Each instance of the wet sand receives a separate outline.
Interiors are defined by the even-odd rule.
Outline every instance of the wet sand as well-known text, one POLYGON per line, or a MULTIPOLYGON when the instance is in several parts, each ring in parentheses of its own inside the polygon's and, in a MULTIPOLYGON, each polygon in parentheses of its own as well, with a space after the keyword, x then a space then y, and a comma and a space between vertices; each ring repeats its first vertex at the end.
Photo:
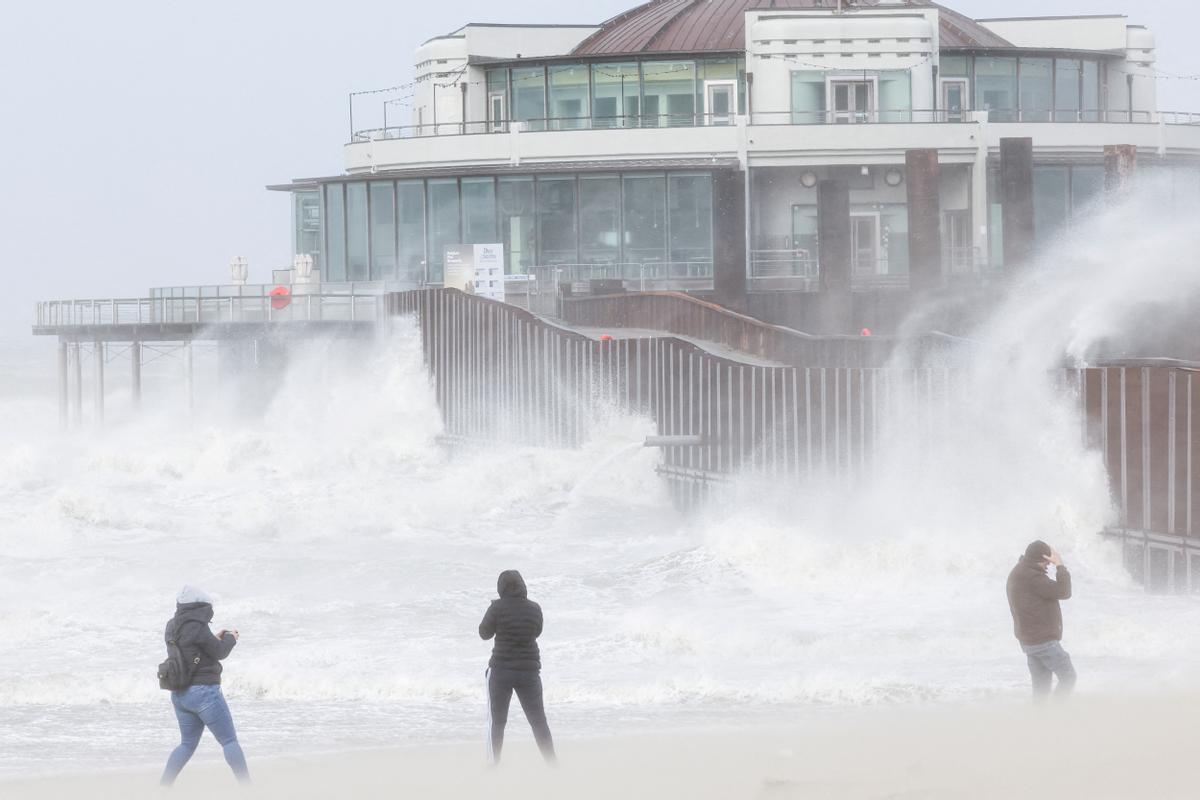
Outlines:
MULTIPOLYGON (((525 730, 513 734, 503 765, 493 770, 482 764, 483 744, 350 753, 269 760, 250 760, 256 786, 236 796, 272 798, 457 798, 477 800, 672 798, 735 800, 958 798, 1191 798, 1200 796, 1200 778, 1194 759, 1200 697, 1149 696, 1141 699, 1084 698, 1039 708, 1016 702, 986 706, 921 708, 903 707, 821 712, 769 728, 652 734, 560 742, 560 766, 545 768, 525 730)), ((167 795, 156 784, 157 770, 46 778, 0 785, 0 795, 10 800, 64 798, 160 798, 167 795)), ((212 798, 238 788, 223 763, 190 764, 169 797, 212 798)), ((200 746, 212 750, 217 745, 207 736, 200 746)))

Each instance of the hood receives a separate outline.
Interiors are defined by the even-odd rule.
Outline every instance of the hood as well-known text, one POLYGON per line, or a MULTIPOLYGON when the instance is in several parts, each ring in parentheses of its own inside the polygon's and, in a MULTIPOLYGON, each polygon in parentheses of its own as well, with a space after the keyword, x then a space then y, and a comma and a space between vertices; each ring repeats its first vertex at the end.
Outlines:
POLYGON ((497 586, 498 593, 501 598, 512 597, 523 598, 527 598, 527 587, 520 573, 516 570, 506 570, 499 575, 497 586))
POLYGON ((178 605, 201 603, 213 605, 213 598, 201 588, 191 585, 184 585, 178 594, 176 600, 178 605))
POLYGON ((1040 559, 1035 562, 1025 555, 1021 555, 1018 559, 1018 564, 1026 568, 1031 569, 1044 574, 1048 572, 1048 564, 1040 559))
POLYGON ((176 609, 175 618, 178 622, 195 621, 208 624, 212 621, 214 615, 213 606, 209 603, 178 603, 176 609))

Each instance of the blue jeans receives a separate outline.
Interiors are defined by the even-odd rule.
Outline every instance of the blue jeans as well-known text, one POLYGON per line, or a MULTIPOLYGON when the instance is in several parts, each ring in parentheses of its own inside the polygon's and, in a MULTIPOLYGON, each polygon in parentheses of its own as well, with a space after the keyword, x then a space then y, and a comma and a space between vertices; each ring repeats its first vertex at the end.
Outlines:
POLYGON ((1058 683, 1055 693, 1059 697, 1069 695, 1076 683, 1076 673, 1069 655, 1057 641, 1034 645, 1022 645, 1022 649, 1026 654, 1032 681, 1033 692, 1035 700, 1041 700, 1050 694, 1053 677, 1057 675, 1058 683))
POLYGON ((249 775, 243 751, 238 743, 231 714, 219 685, 194 685, 184 690, 171 692, 171 698, 180 728, 181 742, 170 755, 160 782, 166 786, 171 785, 193 754, 206 726, 222 746, 225 758, 238 780, 244 783, 249 782, 249 775))

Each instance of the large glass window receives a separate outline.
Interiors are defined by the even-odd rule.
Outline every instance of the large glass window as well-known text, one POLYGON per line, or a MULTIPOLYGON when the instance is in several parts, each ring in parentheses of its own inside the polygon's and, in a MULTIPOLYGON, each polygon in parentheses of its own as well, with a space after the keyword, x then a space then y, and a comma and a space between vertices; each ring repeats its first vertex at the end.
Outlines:
POLYGON ((397 279, 413 283, 423 283, 425 279, 425 262, 424 181, 401 181, 397 185, 398 215, 398 264, 397 279))
POLYGON ((347 252, 347 278, 351 281, 369 280, 368 247, 367 190, 365 183, 349 183, 346 188, 347 252))
POLYGON ((1055 59, 1055 84, 1054 88, 1055 98, 1055 121, 1064 122, 1074 122, 1080 119, 1081 61, 1074 59, 1060 59, 1055 59))
POLYGON ((624 243, 624 261, 635 263, 650 263, 666 261, 666 195, 665 176, 661 174, 625 175, 623 179, 624 243))
POLYGON ((826 98, 826 88, 825 73, 816 71, 793 71, 791 76, 792 80, 792 124, 818 124, 825 122, 826 98))
POLYGON ((977 57, 975 63, 975 85, 976 96, 975 109, 988 111, 990 122, 1010 122, 1016 120, 1017 97, 1017 63, 1015 58, 1007 57, 977 57))
POLYGON ((1049 122, 1054 104, 1053 95, 1054 89, 1053 60, 1048 58, 1020 58, 1020 98, 1021 120, 1028 122, 1049 122))
POLYGON ((382 280, 394 278, 396 271, 396 234, 394 185, 390 182, 371 182, 370 187, 370 219, 371 263, 370 280, 382 280))
POLYGON ((1033 169, 1033 185, 1035 224, 1035 239, 1039 245, 1045 245, 1063 230, 1069 217, 1070 206, 1069 177, 1068 166, 1038 166, 1033 169))
POLYGON ((496 212, 495 183, 492 177, 468 177, 461 180, 463 227, 463 239, 461 243, 484 243, 489 244, 498 242, 496 212))
POLYGON ((696 62, 653 61, 642 63, 642 80, 643 92, 642 107, 644 124, 654 126, 669 126, 673 125, 688 126, 696 124, 696 62))
POLYGON ((939 60, 939 75, 944 78, 953 77, 970 77, 968 56, 962 55, 942 55, 939 60))
POLYGON ((879 90, 878 118, 880 122, 891 122, 895 123, 912 121, 911 74, 909 70, 888 70, 878 74, 879 90))
POLYGON ((293 249, 295 255, 306 254, 313 258, 314 268, 323 272, 321 234, 321 206, 320 191, 298 191, 293 195, 294 229, 294 238, 293 249))
POLYGON ((1101 116, 1100 112, 1104 107, 1101 93, 1099 64, 1095 61, 1082 61, 1082 98, 1083 120, 1090 122, 1100 121, 1101 116))
POLYGON ((535 265, 537 260, 537 249, 534 181, 532 177, 500 177, 497 200, 500 224, 500 240, 505 246, 506 272, 510 274, 527 274, 529 268, 535 265))
POLYGON ((544 70, 541 66, 530 68, 515 68, 511 70, 512 92, 512 119, 525 122, 528 130, 545 130, 546 109, 545 104, 545 87, 544 70))
POLYGON ((1104 168, 1100 166, 1076 166, 1071 168, 1071 209, 1072 217, 1076 217, 1085 212, 1093 203, 1097 202, 1104 192, 1105 174, 1104 168))
POLYGON ((712 261, 712 193, 711 176, 707 174, 690 175, 689 174, 669 175, 668 182, 670 262, 705 263, 712 261))
POLYGON ((328 281, 344 281, 346 277, 346 267, 345 254, 346 250, 345 221, 344 184, 333 183, 325 186, 325 212, 327 245, 326 272, 323 278, 328 281))
POLYGON ((880 250, 881 256, 880 272, 895 275, 909 273, 908 219, 907 204, 883 204, 879 206, 880 220, 880 250))
POLYGON ((614 263, 620 261, 621 211, 621 188, 619 176, 595 175, 584 175, 579 178, 580 234, 580 261, 585 264, 614 263))
POLYGON ((586 127, 586 119, 589 115, 589 70, 586 65, 551 66, 549 70, 550 92, 550 115, 553 119, 553 128, 557 130, 586 127))
POLYGON ((698 73, 696 107, 705 116, 702 121, 708 124, 729 124, 734 114, 743 113, 746 107, 744 92, 744 62, 740 60, 715 60, 697 62, 698 73))
POLYGON ((575 181, 573 177, 554 176, 537 178, 537 224, 540 243, 540 264, 545 265, 578 263, 575 181))
POLYGON ((640 103, 639 67, 636 62, 597 64, 592 66, 592 107, 593 127, 629 127, 637 125, 640 103))
POLYGON ((429 272, 429 281, 434 282, 441 282, 443 277, 444 251, 447 246, 461 243, 458 180, 450 177, 449 179, 430 179, 427 184, 427 196, 429 272))

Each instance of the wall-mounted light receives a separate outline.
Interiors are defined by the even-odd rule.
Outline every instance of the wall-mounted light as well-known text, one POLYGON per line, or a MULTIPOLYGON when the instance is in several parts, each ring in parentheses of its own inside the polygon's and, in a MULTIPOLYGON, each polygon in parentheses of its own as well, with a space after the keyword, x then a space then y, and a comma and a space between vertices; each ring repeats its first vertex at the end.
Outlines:
POLYGON ((818 177, 814 171, 805 171, 800 177, 800 182, 803 187, 811 189, 815 187, 818 182, 818 177))
POLYGON ((860 172, 863 177, 868 177, 870 174, 870 168, 865 165, 861 167, 860 172))
POLYGON ((885 174, 885 182, 888 186, 895 187, 903 183, 904 177, 903 173, 898 169, 893 167, 888 169, 885 174))

